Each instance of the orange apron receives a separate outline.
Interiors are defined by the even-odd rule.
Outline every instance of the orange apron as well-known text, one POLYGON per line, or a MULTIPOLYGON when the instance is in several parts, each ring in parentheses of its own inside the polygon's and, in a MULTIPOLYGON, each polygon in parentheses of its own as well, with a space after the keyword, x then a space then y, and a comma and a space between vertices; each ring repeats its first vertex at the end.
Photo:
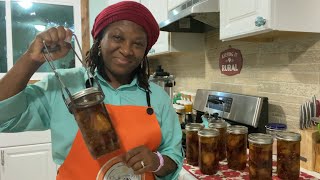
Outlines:
POLYGON ((146 145, 151 151, 156 151, 161 142, 161 132, 159 124, 150 106, 150 97, 148 93, 147 94, 148 107, 138 106, 122 106, 106 105, 108 111, 121 143, 121 149, 106 155, 96 160, 92 158, 85 144, 80 131, 77 134, 70 151, 64 162, 58 170, 57 180, 89 180, 122 179, 134 179, 151 180, 155 179, 153 173, 146 173, 142 175, 134 175, 133 170, 126 167, 120 160, 121 155, 131 149, 141 145, 146 145))

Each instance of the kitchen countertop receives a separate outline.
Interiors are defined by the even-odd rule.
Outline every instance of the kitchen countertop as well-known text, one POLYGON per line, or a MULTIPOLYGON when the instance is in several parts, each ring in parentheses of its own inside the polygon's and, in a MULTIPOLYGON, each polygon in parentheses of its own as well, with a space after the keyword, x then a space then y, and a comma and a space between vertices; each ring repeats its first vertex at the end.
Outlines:
MULTIPOLYGON (((248 164, 247 167, 244 171, 240 171, 232 170, 227 167, 227 162, 226 160, 219 162, 219 168, 218 172, 214 175, 208 176, 210 175, 205 175, 201 173, 198 166, 194 166, 188 165, 185 161, 182 169, 179 176, 179 180, 194 180, 203 179, 208 180, 215 179, 240 179, 238 180, 245 179, 249 179, 248 164)), ((316 172, 307 170, 303 168, 300 168, 300 180, 308 179, 309 180, 316 180, 320 179, 320 174, 316 172)), ((271 179, 278 180, 279 180, 276 173, 276 162, 274 159, 273 164, 273 178, 271 179)))

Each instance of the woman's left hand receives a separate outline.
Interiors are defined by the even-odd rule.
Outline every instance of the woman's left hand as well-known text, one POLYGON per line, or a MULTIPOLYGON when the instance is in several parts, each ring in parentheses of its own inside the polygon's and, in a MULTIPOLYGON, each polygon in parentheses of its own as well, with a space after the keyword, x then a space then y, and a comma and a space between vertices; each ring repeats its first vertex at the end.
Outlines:
POLYGON ((159 160, 158 156, 154 153, 148 148, 147 147, 142 145, 142 146, 137 147, 132 149, 125 154, 124 155, 124 163, 126 163, 128 167, 132 168, 134 170, 135 174, 144 174, 142 173, 153 171, 157 169, 160 163, 159 160))

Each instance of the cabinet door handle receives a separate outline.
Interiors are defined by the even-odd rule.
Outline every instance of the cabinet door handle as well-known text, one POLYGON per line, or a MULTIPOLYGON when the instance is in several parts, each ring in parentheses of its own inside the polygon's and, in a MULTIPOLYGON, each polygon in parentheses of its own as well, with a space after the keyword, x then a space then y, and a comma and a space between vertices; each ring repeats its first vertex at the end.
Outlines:
POLYGON ((1 165, 4 166, 4 150, 1 150, 1 165))
POLYGON ((258 27, 262 26, 266 24, 266 19, 262 18, 264 17, 258 16, 255 21, 255 25, 258 27))

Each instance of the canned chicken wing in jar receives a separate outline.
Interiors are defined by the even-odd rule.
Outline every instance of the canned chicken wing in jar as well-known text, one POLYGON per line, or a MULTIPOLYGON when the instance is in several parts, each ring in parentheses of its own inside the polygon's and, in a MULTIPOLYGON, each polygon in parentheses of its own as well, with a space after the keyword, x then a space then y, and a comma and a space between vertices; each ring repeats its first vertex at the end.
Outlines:
POLYGON ((226 139, 227 123, 223 120, 213 120, 215 121, 211 121, 208 126, 210 128, 214 128, 218 130, 219 130, 219 134, 218 149, 218 157, 219 161, 223 161, 226 157, 226 139))
POLYGON ((253 134, 249 134, 248 138, 249 142, 249 175, 250 179, 272 179, 272 146, 273 140, 272 136, 268 134, 256 133, 251 133, 253 134))
POLYGON ((199 130, 198 134, 199 138, 199 165, 200 171, 204 174, 208 175, 212 175, 216 173, 218 171, 219 163, 218 155, 219 153, 218 147, 219 141, 219 131, 215 129, 209 128, 204 128, 206 129, 199 130))
POLYGON ((234 125, 227 128, 227 139, 226 143, 227 153, 227 158, 228 166, 230 169, 239 170, 243 170, 246 168, 247 160, 247 140, 248 128, 244 126, 236 125, 234 125))
POLYGON ((292 180, 299 179, 300 171, 300 146, 301 136, 299 133, 289 132, 281 132, 276 135, 277 141, 277 173, 279 178, 286 180, 292 180))
POLYGON ((204 125, 199 123, 188 123, 185 128, 186 130, 186 159, 188 164, 196 166, 198 165, 199 147, 198 135, 198 131, 204 128, 204 125))

